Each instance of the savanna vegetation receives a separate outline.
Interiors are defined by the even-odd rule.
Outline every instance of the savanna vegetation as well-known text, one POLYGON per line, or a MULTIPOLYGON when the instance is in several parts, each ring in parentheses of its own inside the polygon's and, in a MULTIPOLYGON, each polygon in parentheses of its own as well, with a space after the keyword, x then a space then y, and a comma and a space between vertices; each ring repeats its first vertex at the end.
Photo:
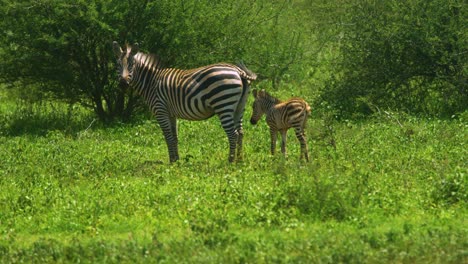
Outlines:
MULTIPOLYGON (((355 0, 233 1, 155 1, 41 0, 9 1, 1 0, 0 89, 0 262, 5 263, 108 263, 272 263, 468 263, 467 182, 468 165, 467 6, 462 0, 360 1, 355 0), (270 155, 268 126, 263 122, 254 127, 245 121, 244 162, 230 164, 226 161, 227 139, 216 118, 201 122, 178 121, 181 160, 174 164, 167 163, 167 149, 160 129, 138 97, 130 91, 117 86, 112 40, 131 44, 137 42, 143 50, 158 54, 168 66, 187 68, 222 61, 231 62, 242 61, 259 76, 252 88, 262 88, 281 98, 301 96, 313 107, 307 131, 311 162, 299 162, 299 145, 292 132, 288 136, 288 157, 270 155)), ((252 111, 250 98, 244 119, 249 120, 252 111)))

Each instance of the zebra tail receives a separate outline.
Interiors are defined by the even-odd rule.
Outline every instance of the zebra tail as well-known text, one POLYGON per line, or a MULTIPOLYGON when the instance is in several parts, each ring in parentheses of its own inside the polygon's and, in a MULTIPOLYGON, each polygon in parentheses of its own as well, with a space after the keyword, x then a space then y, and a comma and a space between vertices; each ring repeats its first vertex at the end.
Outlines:
POLYGON ((243 62, 239 62, 235 65, 243 72, 240 72, 240 75, 242 79, 245 79, 249 81, 253 81, 256 80, 257 76, 254 72, 247 68, 245 64, 243 62))
POLYGON ((304 119, 305 120, 311 116, 311 107, 309 106, 307 102, 303 101, 303 106, 302 111, 301 113, 304 119))
POLYGON ((311 114, 311 108, 306 102, 306 110, 307 116, 310 116, 311 114))

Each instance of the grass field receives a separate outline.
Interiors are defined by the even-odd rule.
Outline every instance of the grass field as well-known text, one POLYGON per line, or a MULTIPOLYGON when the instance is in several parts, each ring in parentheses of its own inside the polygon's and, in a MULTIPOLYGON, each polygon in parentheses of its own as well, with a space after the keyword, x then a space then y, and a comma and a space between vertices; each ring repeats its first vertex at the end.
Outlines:
MULTIPOLYGON (((288 139, 288 158, 269 155, 269 133, 264 120, 256 128, 245 122, 245 154, 243 163, 227 164, 227 140, 216 118, 201 122, 179 121, 181 161, 175 164, 168 164, 168 155, 161 131, 154 120, 127 124, 101 125, 84 111, 48 104, 21 110, 15 103, 2 103, 0 111, 0 263, 46 262, 99 263, 289 263, 468 263, 467 185, 468 159, 468 119, 461 117, 445 120, 415 118, 401 114, 383 113, 364 121, 336 121, 325 116, 314 115, 309 121, 307 132, 312 161, 307 164, 298 160, 299 146, 291 130, 288 139)), ((246 119, 250 118, 251 108, 247 108, 246 119)))

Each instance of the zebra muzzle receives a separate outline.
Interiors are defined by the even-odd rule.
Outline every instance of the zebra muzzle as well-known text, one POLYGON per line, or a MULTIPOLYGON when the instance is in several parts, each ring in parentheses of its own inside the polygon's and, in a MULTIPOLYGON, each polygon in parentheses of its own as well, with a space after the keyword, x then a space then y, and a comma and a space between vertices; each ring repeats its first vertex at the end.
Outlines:
POLYGON ((129 80, 125 78, 120 78, 119 84, 121 87, 125 87, 124 88, 129 86, 129 80))

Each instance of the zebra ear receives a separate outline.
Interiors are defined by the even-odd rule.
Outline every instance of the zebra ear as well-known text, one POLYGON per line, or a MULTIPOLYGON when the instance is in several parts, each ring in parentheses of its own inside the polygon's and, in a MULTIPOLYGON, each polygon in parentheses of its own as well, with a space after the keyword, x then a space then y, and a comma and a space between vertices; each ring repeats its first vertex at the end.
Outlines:
POLYGON ((259 96, 264 96, 266 93, 265 89, 263 89, 259 92, 259 96))
POLYGON ((135 54, 139 52, 139 45, 140 44, 136 43, 134 45, 133 43, 131 50, 130 55, 134 56, 135 54))
POLYGON ((117 58, 121 58, 120 57, 123 52, 120 46, 117 41, 113 41, 113 49, 114 53, 117 58))
POLYGON ((252 91, 254 98, 258 97, 257 96, 257 91, 258 90, 254 89, 252 91))

